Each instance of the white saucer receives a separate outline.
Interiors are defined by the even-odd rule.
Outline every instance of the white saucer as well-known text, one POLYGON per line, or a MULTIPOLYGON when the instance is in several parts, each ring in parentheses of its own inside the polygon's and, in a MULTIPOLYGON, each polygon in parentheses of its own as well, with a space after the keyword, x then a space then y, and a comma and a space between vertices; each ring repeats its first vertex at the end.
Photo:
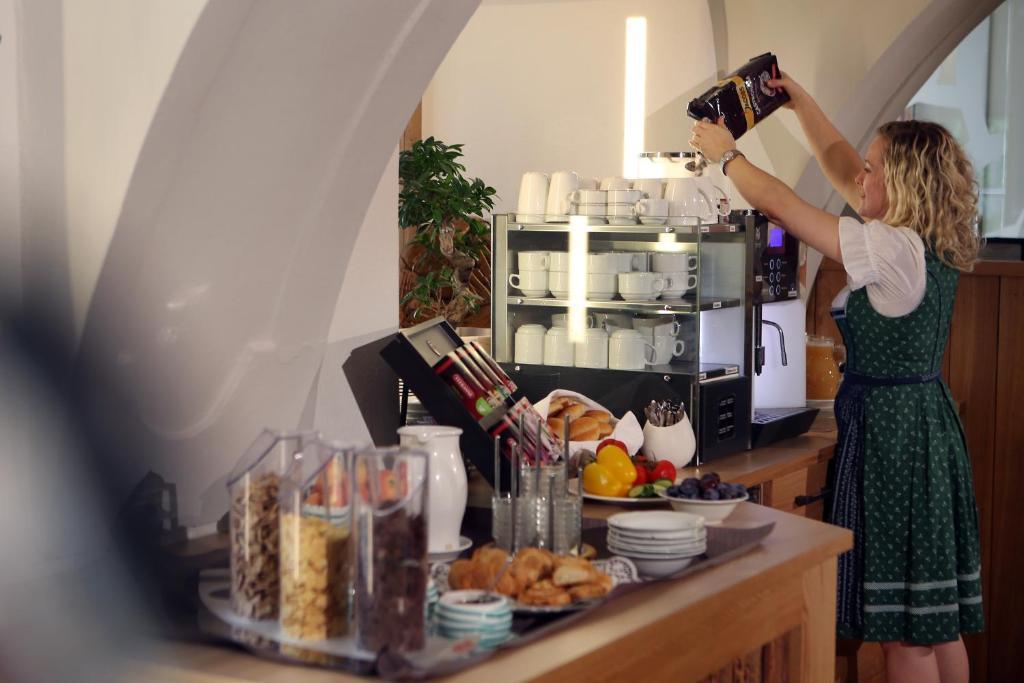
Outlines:
POLYGON ((431 562, 449 562, 458 558, 461 553, 472 546, 472 541, 468 538, 460 535, 458 547, 454 549, 437 552, 428 552, 428 560, 431 562))

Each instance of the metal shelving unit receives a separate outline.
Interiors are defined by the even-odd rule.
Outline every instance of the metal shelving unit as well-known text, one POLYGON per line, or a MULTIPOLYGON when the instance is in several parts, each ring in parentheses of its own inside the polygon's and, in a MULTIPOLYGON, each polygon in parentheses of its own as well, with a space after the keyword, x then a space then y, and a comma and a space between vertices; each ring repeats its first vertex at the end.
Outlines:
POLYGON ((643 423, 642 406, 653 399, 683 401, 696 431, 723 436, 702 455, 733 452, 747 447, 748 430, 729 421, 738 412, 749 411, 749 381, 748 352, 751 336, 751 286, 750 246, 744 223, 704 223, 693 217, 676 217, 666 224, 611 224, 599 219, 572 216, 571 222, 520 222, 513 213, 493 217, 492 234, 492 354, 533 401, 560 387, 581 392, 619 414, 632 409, 643 423), (509 274, 516 271, 518 251, 569 251, 570 237, 585 233, 588 252, 687 252, 697 255, 696 286, 681 298, 630 302, 620 298, 573 301, 557 296, 527 297, 509 284, 509 274), (666 364, 648 366, 642 370, 596 369, 514 363, 514 331, 522 324, 539 323, 549 328, 552 314, 568 311, 574 305, 584 307, 588 313, 613 315, 628 326, 630 317, 663 317, 679 322, 686 351, 666 364))

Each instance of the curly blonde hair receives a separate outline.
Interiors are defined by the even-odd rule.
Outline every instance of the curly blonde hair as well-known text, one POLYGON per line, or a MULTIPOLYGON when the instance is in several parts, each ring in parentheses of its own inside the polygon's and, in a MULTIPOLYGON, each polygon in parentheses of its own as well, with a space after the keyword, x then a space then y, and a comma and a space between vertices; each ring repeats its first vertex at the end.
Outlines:
POLYGON ((959 144, 943 126, 928 121, 891 121, 879 127, 878 133, 886 142, 883 154, 883 168, 889 205, 884 221, 890 225, 907 227, 918 233, 928 247, 946 264, 962 271, 972 271, 981 244, 976 229, 978 195, 972 164, 959 144))

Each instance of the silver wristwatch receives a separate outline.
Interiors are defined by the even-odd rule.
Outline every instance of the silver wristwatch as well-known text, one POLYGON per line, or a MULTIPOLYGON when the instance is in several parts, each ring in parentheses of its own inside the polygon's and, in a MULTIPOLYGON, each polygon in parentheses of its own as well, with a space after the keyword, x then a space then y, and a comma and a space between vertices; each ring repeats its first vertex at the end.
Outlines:
POLYGON ((720 167, 722 170, 723 174, 727 175, 726 166, 730 162, 736 158, 745 156, 742 152, 737 149, 730 149, 723 154, 720 160, 720 167))

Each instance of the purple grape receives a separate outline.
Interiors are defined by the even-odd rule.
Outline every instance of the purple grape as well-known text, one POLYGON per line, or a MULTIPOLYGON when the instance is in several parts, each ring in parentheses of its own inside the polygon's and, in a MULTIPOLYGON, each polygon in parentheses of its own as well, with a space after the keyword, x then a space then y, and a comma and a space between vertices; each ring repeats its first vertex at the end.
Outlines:
POLYGON ((703 500, 720 500, 720 495, 717 488, 711 488, 704 491, 703 496, 703 500))

